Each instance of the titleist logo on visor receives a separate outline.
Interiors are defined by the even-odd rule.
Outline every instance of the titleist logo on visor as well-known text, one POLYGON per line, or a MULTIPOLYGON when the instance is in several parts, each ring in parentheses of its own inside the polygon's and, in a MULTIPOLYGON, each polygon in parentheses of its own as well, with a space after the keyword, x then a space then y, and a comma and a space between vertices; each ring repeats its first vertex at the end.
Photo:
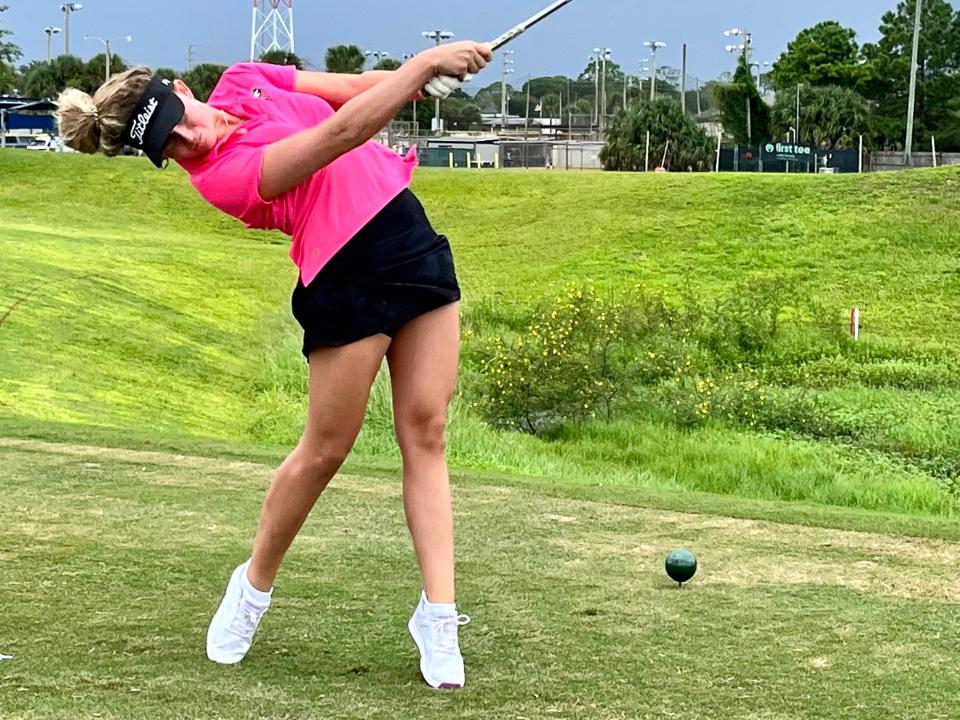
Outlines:
POLYGON ((153 96, 148 102, 144 110, 135 119, 130 131, 130 138, 143 144, 144 135, 151 119, 160 102, 153 96))

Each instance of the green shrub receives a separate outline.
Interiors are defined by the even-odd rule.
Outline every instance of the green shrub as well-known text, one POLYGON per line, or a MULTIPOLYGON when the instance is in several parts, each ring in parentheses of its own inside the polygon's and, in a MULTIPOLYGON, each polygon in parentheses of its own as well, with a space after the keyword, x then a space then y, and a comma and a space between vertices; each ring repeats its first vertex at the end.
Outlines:
POLYGON ((751 430, 789 431, 812 436, 821 435, 832 428, 827 418, 825 409, 812 393, 795 388, 781 388, 764 384, 760 374, 748 368, 713 376, 685 372, 684 368, 678 367, 673 377, 650 393, 653 403, 669 414, 676 425, 685 428, 701 427, 711 421, 738 425, 751 430))
POLYGON ((785 280, 777 278, 759 278, 742 282, 708 306, 702 304, 698 299, 688 295, 684 301, 683 323, 690 328, 698 344, 721 364, 727 365, 743 362, 755 363, 757 356, 769 348, 780 333, 781 321, 791 288, 785 280))
POLYGON ((495 425, 537 434, 562 423, 596 417, 611 419, 617 409, 629 401, 638 386, 654 383, 672 372, 677 348, 668 330, 672 315, 665 301, 638 288, 628 299, 616 300, 601 297, 594 288, 569 286, 554 302, 540 307, 524 330, 509 337, 497 336, 478 352, 482 369, 478 403, 485 418, 495 425))

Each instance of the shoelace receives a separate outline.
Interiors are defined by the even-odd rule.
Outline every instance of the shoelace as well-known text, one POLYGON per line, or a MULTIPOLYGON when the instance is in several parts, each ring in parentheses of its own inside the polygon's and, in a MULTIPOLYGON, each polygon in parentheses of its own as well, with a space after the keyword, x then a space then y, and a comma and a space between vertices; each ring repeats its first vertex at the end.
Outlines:
POLYGON ((433 633, 436 644, 436 648, 437 652, 456 655, 459 652, 457 631, 459 627, 470 623, 470 617, 464 614, 459 614, 461 615, 437 619, 433 624, 433 633))
POLYGON ((262 616, 267 610, 257 610, 253 608, 241 599, 236 612, 230 625, 229 630, 243 637, 249 637, 254 633, 259 623, 262 616))

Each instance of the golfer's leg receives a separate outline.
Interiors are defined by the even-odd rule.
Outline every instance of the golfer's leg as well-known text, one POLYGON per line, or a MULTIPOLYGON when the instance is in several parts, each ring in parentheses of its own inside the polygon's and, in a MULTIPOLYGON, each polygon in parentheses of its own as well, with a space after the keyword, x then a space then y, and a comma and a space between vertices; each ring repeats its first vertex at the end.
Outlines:
POLYGON ((272 586, 282 559, 319 496, 337 471, 353 446, 363 420, 370 390, 390 341, 388 337, 380 335, 340 348, 325 348, 314 351, 309 357, 309 406, 305 431, 299 444, 278 469, 263 504, 248 575, 249 581, 256 589, 269 590, 272 586))
POLYGON ((453 603, 455 598, 453 521, 448 473, 445 454, 445 435, 448 406, 455 389, 459 357, 459 305, 452 304, 412 320, 397 333, 387 353, 391 377, 396 432, 402 455, 404 508, 428 600, 435 603, 453 603))

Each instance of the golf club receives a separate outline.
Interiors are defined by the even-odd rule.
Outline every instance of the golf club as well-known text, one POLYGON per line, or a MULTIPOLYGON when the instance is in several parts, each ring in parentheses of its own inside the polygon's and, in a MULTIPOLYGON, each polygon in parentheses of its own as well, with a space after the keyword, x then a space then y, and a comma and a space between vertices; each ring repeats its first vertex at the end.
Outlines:
POLYGON ((513 40, 524 32, 572 1, 573 0, 558 0, 536 14, 527 20, 519 24, 491 42, 491 49, 495 51, 502 47, 513 40))

